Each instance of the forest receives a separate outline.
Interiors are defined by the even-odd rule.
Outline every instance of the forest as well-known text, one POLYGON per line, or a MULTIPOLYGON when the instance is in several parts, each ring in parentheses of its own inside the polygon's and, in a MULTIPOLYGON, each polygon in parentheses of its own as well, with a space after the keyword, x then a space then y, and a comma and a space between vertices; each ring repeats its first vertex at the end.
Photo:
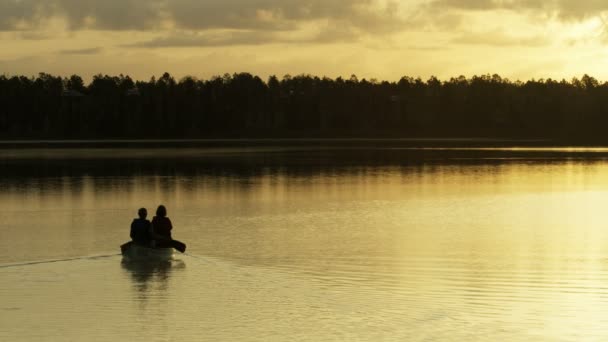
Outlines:
POLYGON ((227 74, 206 80, 187 77, 177 80, 168 73, 148 81, 137 81, 127 76, 96 75, 88 85, 77 75, 65 77, 41 73, 35 77, 0 75, 0 139, 123 139, 264 138, 462 138, 547 139, 558 141, 607 141, 605 131, 608 126, 608 83, 602 83, 588 75, 568 81, 547 79, 514 81, 495 75, 451 78, 443 81, 435 77, 425 80, 406 76, 395 82, 359 79, 355 76, 334 79, 307 75, 262 78, 248 73, 227 74))

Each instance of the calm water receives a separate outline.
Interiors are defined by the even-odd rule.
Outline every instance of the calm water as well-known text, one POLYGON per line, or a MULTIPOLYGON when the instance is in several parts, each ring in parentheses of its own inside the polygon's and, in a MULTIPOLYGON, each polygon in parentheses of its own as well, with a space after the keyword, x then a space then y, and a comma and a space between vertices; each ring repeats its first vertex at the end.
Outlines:
POLYGON ((466 149, 357 148, 261 148, 32 150, 0 150, 0 341, 375 341, 386 340, 405 341, 571 341, 608 340, 608 149, 466 149), (188 244, 188 253, 167 264, 122 263, 117 247, 128 239, 129 224, 139 207, 153 208, 165 203, 175 227, 174 236, 188 244))

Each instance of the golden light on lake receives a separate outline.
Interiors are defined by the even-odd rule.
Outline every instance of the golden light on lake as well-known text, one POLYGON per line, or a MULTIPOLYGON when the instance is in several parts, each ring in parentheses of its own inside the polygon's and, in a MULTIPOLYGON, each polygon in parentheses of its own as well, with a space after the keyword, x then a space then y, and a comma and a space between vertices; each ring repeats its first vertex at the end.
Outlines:
POLYGON ((608 7, 608 1, 523 0, 0 0, 0 341, 516 341, 608 341, 608 7))

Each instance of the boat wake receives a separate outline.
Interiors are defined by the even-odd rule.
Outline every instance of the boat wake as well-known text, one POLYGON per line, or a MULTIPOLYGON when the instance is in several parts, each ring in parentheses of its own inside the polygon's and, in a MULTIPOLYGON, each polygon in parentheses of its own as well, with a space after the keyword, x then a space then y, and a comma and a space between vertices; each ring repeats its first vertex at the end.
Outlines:
MULTIPOLYGON (((80 260, 93 260, 121 256, 121 253, 115 253, 111 254, 105 254, 75 257, 59 259, 42 260, 21 262, 17 263, 0 264, 0 269, 7 268, 29 266, 41 264, 45 264, 66 262, 80 260)), ((188 253, 184 253, 181 255, 195 259, 202 263, 216 263, 208 257, 199 256, 188 253)))
POLYGON ((108 254, 88 256, 76 257, 60 259, 43 260, 37 261, 31 261, 18 263, 0 264, 0 269, 3 268, 18 267, 34 265, 52 263, 66 262, 70 261, 81 260, 90 260, 120 256, 120 253, 115 253, 113 254, 108 254))

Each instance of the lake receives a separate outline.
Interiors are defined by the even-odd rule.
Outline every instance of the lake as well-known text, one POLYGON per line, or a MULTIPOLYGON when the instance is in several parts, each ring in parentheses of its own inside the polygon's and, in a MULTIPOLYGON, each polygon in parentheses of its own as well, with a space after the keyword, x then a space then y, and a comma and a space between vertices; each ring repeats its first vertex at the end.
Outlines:
POLYGON ((392 146, 312 146, 193 147, 181 148, 54 148, 0 149, 0 341, 525 341, 608 340, 608 148, 541 148, 477 147, 423 148, 392 146), (151 217, 159 203, 166 205, 174 227, 173 237, 187 243, 188 252, 167 263, 123 263, 118 246, 128 240, 129 226, 139 207, 147 207, 151 217))

